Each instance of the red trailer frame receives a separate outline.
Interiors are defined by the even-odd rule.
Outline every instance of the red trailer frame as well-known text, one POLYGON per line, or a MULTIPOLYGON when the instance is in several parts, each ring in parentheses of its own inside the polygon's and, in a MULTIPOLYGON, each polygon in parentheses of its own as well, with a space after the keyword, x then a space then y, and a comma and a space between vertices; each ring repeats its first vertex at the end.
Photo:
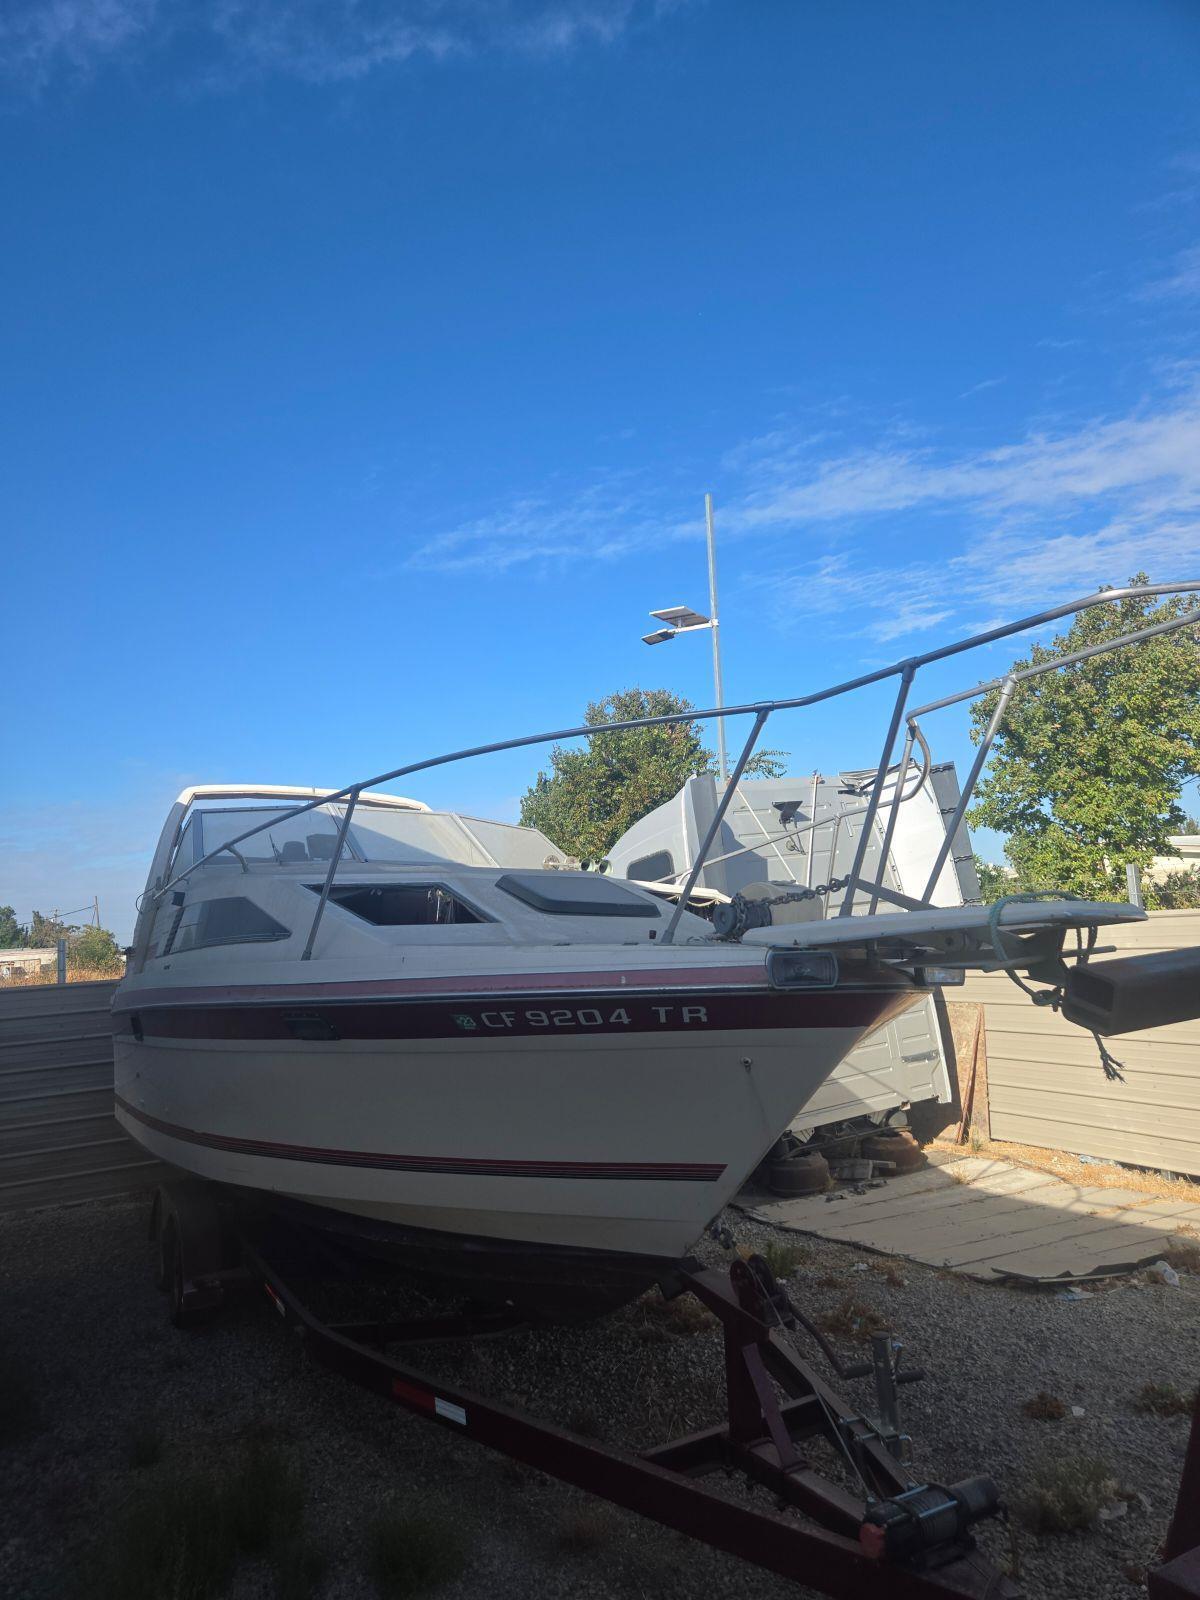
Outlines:
POLYGON ((390 1351, 437 1340, 470 1338, 527 1325, 529 1319, 504 1308, 398 1322, 325 1323, 301 1298, 279 1267, 278 1224, 239 1214, 236 1204, 211 1186, 189 1181, 159 1190, 150 1227, 160 1246, 160 1285, 168 1291, 173 1321, 181 1325, 213 1313, 233 1286, 257 1282, 313 1360, 409 1411, 644 1516, 841 1600, 860 1600, 865 1593, 902 1600, 1019 1600, 1019 1588, 980 1553, 970 1532, 974 1522, 1004 1512, 994 1483, 982 1477, 947 1486, 913 1481, 900 1460, 904 1442, 896 1419, 895 1386, 923 1375, 897 1371, 890 1335, 876 1335, 872 1363, 846 1366, 780 1287, 761 1257, 733 1261, 727 1273, 684 1262, 674 1288, 694 1294, 719 1320, 723 1333, 728 1412, 724 1423, 640 1453, 587 1438, 430 1376, 390 1351), (788 1334, 807 1328, 843 1378, 875 1375, 883 1422, 871 1421, 824 1381, 795 1351, 788 1334), (806 1441, 830 1441, 865 1485, 861 1498, 821 1473, 804 1454, 806 1441), (699 1480, 711 1473, 737 1473, 770 1491, 779 1510, 766 1509, 716 1493, 699 1480))

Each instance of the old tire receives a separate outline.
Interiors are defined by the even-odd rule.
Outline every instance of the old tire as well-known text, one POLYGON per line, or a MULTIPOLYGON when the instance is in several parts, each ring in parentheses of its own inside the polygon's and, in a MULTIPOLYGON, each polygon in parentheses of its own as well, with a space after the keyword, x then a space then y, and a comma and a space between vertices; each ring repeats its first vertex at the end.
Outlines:
POLYGON ((893 1162, 897 1174, 914 1171, 926 1165, 925 1153, 908 1132, 897 1131, 885 1134, 870 1135, 862 1139, 860 1146, 860 1156, 875 1161, 893 1162))
POLYGON ((820 1153, 812 1152, 797 1155, 771 1163, 767 1175, 767 1184, 772 1193, 784 1197, 796 1197, 821 1193, 829 1186, 830 1172, 828 1163, 820 1153))

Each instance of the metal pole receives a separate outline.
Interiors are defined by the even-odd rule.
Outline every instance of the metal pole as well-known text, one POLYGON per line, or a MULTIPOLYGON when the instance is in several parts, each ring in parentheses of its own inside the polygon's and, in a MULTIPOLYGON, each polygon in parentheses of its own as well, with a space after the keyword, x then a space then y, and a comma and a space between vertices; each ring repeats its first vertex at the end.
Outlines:
POLYGON ((323 885, 306 944, 301 959, 306 961, 310 959, 318 929, 343 852, 351 818, 359 797, 359 790, 353 790, 350 795, 339 830, 335 848, 323 885))
POLYGON ((808 842, 806 857, 805 887, 811 888, 814 859, 817 843, 817 826, 816 817, 819 789, 819 775, 815 770, 812 779, 812 796, 810 804, 810 812, 811 836, 808 842))
POLYGON ((910 723, 904 746, 880 852, 880 865, 876 883, 876 891, 872 896, 868 913, 875 914, 879 899, 878 889, 882 884, 898 818, 915 736, 910 723))
POLYGON ((56 979, 57 985, 65 985, 67 981, 67 941, 60 938, 57 942, 56 979))
MULTIPOLYGON (((705 493, 705 508, 708 569, 715 705, 718 710, 723 707, 723 688, 720 649, 713 502, 712 493, 705 493)), ((716 721, 718 748, 718 769, 721 782, 727 785, 729 776, 728 771, 724 721, 724 717, 718 717, 716 721)))
POLYGON ((1128 863, 1126 867, 1127 893, 1130 904, 1140 909, 1144 909, 1144 899, 1141 878, 1141 870, 1137 863, 1128 863))
POLYGON ((910 660, 902 664, 901 682, 893 708, 884 745, 862 824, 862 829, 849 875, 851 880, 838 911, 838 917, 851 915, 860 875, 879 806, 883 785, 910 688, 917 669, 918 662, 910 660))
POLYGON ((1010 675, 1002 683, 996 705, 982 739, 953 816, 948 824, 922 897, 923 904, 929 904, 942 868, 952 849, 954 836, 961 824, 1002 719, 1017 682, 1016 678, 1010 675))
POLYGON ((673 944, 674 933, 704 865, 707 854, 717 835, 762 728, 770 714, 769 709, 759 709, 753 727, 740 755, 730 782, 724 788, 713 818, 698 851, 687 880, 682 890, 662 939, 663 944, 673 944))

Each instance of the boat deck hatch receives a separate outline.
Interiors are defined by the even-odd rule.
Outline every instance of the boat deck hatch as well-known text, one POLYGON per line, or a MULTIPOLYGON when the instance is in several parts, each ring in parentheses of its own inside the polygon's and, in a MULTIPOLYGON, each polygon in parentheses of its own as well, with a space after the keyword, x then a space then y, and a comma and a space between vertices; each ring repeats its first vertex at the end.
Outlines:
POLYGON ((571 876, 545 873, 534 875, 508 873, 497 879, 497 887, 538 911, 554 915, 605 917, 630 917, 656 919, 660 916, 659 906, 611 880, 595 875, 571 876))

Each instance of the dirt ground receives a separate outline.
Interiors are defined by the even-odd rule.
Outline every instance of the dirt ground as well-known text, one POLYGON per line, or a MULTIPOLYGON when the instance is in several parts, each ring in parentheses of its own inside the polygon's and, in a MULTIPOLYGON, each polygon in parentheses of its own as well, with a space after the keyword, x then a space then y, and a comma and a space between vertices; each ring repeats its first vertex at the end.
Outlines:
MULTIPOLYGON (((154 1594, 154 1600, 200 1600, 204 1593, 297 1600, 347 1600, 379 1594, 379 1520, 398 1512, 458 1549, 457 1562, 401 1574, 395 1594, 437 1591, 451 1600, 496 1596, 781 1600, 807 1590, 594 1500, 402 1412, 309 1363, 262 1298, 235 1305, 202 1330, 172 1329, 151 1279, 145 1200, 123 1200, 0 1217, 0 1299, 4 1364, 0 1395, 0 1593, 15 1600, 154 1594), (249 1447, 265 1441, 301 1485, 294 1516, 305 1559, 286 1570, 260 1552, 243 1553, 215 1588, 113 1586, 112 1538, 135 1508, 173 1482, 221 1483, 249 1447)), ((822 1241, 789 1239, 729 1212, 725 1220, 741 1248, 798 1248, 790 1289, 808 1312, 830 1314, 849 1353, 859 1318, 884 1320, 906 1341, 906 1361, 926 1367, 929 1379, 902 1392, 918 1476, 943 1482, 986 1470, 1015 1506, 1030 1496, 1046 1466, 1092 1464, 1103 1481, 1104 1519, 1080 1532, 1035 1535, 1016 1518, 1021 1579, 1029 1595, 1068 1600, 1136 1595, 1167 1527, 1187 1434, 1184 1406, 1200 1374, 1200 1279, 1185 1271, 1178 1289, 1127 1278, 1083 1300, 988 1285, 822 1241), (1161 1409, 1144 1409, 1147 1383, 1161 1409)), ((722 1405, 721 1338, 701 1320, 664 1313, 660 1304, 640 1303, 590 1327, 521 1331, 473 1348, 440 1346, 429 1362, 446 1377, 611 1440, 640 1446, 716 1420, 722 1405)), ((992 1526, 984 1543, 1004 1566, 1013 1560, 1008 1535, 992 1526)), ((869 1388, 859 1384, 854 1403, 870 1408, 869 1388)))

